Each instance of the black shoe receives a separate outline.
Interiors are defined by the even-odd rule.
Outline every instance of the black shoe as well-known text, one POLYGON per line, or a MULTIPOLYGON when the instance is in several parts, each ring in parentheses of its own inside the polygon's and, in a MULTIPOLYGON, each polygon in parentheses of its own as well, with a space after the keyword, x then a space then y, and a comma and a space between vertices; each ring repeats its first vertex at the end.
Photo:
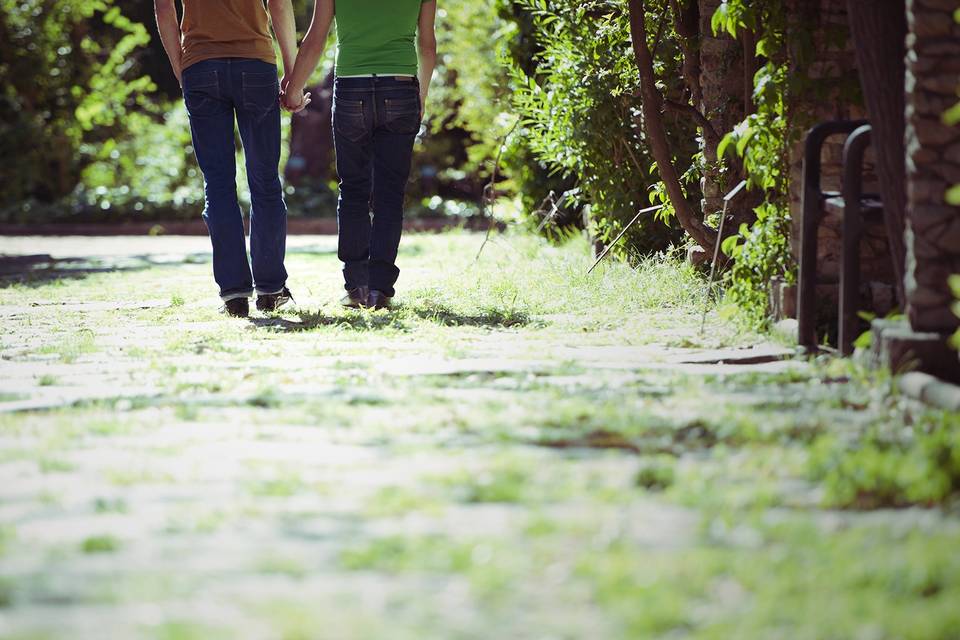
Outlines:
POLYGON ((368 291, 366 287, 359 287, 348 291, 346 295, 341 299, 340 303, 343 307, 352 308, 358 308, 366 306, 368 294, 368 291))
POLYGON ((235 298, 225 302, 221 311, 230 316, 240 318, 247 318, 249 315, 249 299, 244 297, 245 298, 235 298))
POLYGON ((377 290, 370 290, 367 299, 366 307, 376 310, 389 308, 393 297, 387 296, 384 292, 377 290))
POLYGON ((284 287, 282 291, 276 294, 258 295, 256 305, 257 309, 263 312, 274 312, 294 299, 288 288, 284 287))

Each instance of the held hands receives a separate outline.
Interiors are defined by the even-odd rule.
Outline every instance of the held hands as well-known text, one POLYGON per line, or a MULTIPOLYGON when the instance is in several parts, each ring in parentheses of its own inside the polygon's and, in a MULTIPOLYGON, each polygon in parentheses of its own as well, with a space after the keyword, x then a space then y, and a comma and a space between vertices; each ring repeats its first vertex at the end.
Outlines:
POLYGON ((311 93, 304 93, 303 87, 293 87, 285 76, 281 81, 280 88, 280 103, 282 108, 287 111, 294 114, 301 112, 311 103, 311 93))

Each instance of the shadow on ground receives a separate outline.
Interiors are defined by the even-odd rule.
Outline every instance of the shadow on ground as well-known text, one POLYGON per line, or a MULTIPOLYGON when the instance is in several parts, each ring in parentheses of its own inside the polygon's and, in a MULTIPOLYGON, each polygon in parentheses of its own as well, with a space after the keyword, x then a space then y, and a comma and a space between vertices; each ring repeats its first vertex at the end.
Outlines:
POLYGON ((0 289, 18 285, 33 287, 39 287, 55 281, 81 280, 89 276, 103 273, 138 272, 153 268, 178 266, 204 262, 208 256, 198 255, 189 255, 174 261, 157 256, 143 255, 115 258, 57 258, 44 254, 23 256, 0 256, 0 289))
MULTIPOLYGON (((19 255, 0 255, 0 289, 16 285, 36 287, 59 280, 80 280, 88 276, 103 273, 130 272, 143 271, 150 268, 202 264, 210 263, 213 254, 208 251, 178 252, 160 251, 156 253, 140 253, 129 255, 87 255, 80 257, 57 257, 47 254, 19 255)), ((335 248, 317 244, 289 247, 287 255, 328 257, 337 253, 335 248)))
POLYGON ((297 313, 298 321, 278 316, 263 318, 249 318, 250 323, 259 328, 266 328, 290 332, 310 331, 318 328, 335 326, 340 328, 358 331, 382 330, 386 329, 405 330, 410 327, 404 320, 412 316, 444 326, 452 327, 461 326, 504 328, 527 326, 534 323, 525 312, 509 309, 493 309, 471 314, 458 312, 444 305, 433 304, 423 305, 410 305, 398 304, 390 309, 378 311, 348 311, 342 314, 333 315, 320 311, 301 310, 297 313))

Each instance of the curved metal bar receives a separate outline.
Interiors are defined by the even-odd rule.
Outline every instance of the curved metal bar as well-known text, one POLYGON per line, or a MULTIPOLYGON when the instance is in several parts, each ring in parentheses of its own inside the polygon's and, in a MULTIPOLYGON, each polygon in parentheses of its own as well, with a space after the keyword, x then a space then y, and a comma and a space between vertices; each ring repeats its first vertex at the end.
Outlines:
POLYGON ((848 134, 869 123, 863 120, 855 121, 834 121, 822 123, 809 130, 805 143, 803 165, 803 189, 801 199, 801 241, 798 286, 798 303, 797 307, 798 323, 798 341, 801 346, 813 351, 817 348, 816 329, 817 243, 817 230, 821 220, 824 195, 821 189, 821 154, 823 145, 830 136, 841 134, 848 134))
POLYGON ((871 145, 872 129, 868 124, 855 130, 846 141, 843 154, 843 180, 842 193, 844 204, 842 226, 842 255, 840 279, 839 328, 839 345, 843 355, 849 355, 853 352, 859 303, 860 269, 860 244, 862 232, 862 187, 863 163, 866 150, 871 145))

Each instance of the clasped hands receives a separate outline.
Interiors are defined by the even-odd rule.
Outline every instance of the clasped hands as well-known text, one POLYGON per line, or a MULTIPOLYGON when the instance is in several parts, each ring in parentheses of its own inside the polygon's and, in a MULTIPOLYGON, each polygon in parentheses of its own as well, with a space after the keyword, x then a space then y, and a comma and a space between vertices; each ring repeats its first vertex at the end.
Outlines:
POLYGON ((283 109, 294 114, 301 112, 311 103, 311 93, 304 93, 303 87, 292 87, 285 77, 281 82, 280 89, 280 104, 283 109))

